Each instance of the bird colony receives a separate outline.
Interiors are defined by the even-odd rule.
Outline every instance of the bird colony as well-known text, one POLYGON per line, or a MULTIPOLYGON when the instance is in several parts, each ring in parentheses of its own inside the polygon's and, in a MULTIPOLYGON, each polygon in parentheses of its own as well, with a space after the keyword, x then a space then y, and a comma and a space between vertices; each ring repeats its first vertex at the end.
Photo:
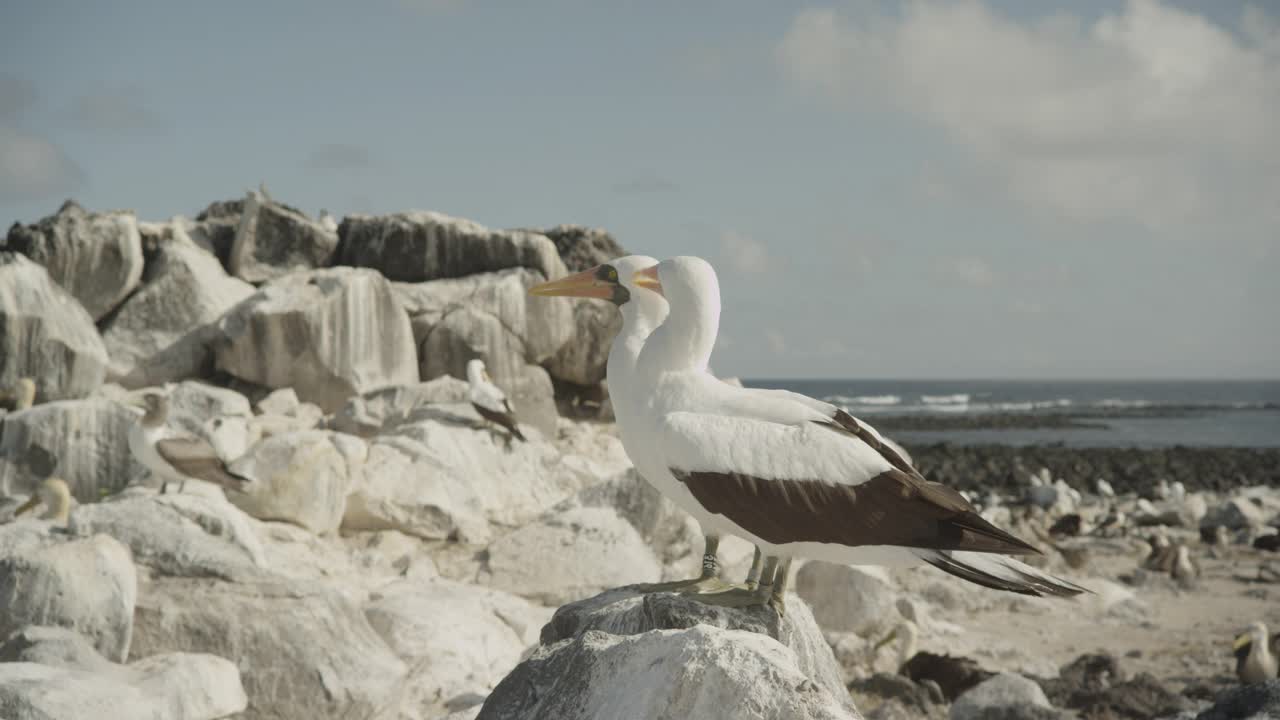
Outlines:
MULTIPOLYGON (((72 202, 35 224, 14 223, 0 249, 0 711, 5 718, 105 718, 737 718, 1230 717, 1241 708, 1280 712, 1277 533, 1280 492, 1243 486, 1229 496, 1171 482, 1118 492, 1106 478, 1075 488, 1046 469, 1021 477, 1018 492, 963 492, 934 481, 902 445, 840 407, 793 392, 745 388, 710 372, 722 311, 718 275, 705 259, 627 255, 606 232, 575 227, 503 231, 433 212, 317 219, 271 198, 264 189, 167 222, 139 222, 131 212, 91 212, 72 202)), ((875 328, 858 329, 872 347, 875 328)))

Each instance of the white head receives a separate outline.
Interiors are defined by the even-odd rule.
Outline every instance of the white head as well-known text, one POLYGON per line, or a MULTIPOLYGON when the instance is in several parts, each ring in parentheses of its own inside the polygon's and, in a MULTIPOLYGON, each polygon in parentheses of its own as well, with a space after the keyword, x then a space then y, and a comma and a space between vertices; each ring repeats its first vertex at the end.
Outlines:
POLYGON ((1267 625, 1260 621, 1255 621, 1249 625, 1247 631, 1236 638, 1233 646, 1236 651, 1242 648, 1245 644, 1252 643, 1254 650, 1267 650, 1269 641, 1267 625))
POLYGON ((466 370, 467 378, 470 383, 474 385, 488 379, 485 365, 482 359, 478 358, 474 358, 467 363, 466 370))
POLYGON ((714 269, 706 260, 692 256, 681 256, 668 259, 635 275, 637 285, 665 297, 670 307, 670 315, 655 335, 662 334, 665 349, 679 353, 679 365, 693 369, 706 369, 717 337, 721 306, 718 279, 714 269))
POLYGON ((45 513, 40 517, 64 523, 68 520, 71 506, 71 495, 66 482, 58 478, 51 477, 45 479, 26 502, 14 511, 15 517, 29 511, 37 505, 43 503, 45 507, 45 513))

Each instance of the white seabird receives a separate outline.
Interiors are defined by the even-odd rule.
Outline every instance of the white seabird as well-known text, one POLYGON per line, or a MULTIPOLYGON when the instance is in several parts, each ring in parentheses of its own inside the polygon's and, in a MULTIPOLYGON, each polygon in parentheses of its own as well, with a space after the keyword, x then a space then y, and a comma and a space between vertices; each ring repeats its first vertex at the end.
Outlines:
MULTIPOLYGON (((796 393, 751 393, 719 381, 706 370, 718 330, 720 307, 718 281, 711 265, 696 257, 674 258, 637 274, 636 284, 666 296, 671 313, 644 345, 637 364, 637 376, 643 384, 645 451, 650 453, 651 481, 699 521, 705 531, 735 534, 753 541, 769 556, 784 558, 781 569, 766 562, 760 588, 780 569, 772 600, 777 603, 785 592, 786 566, 794 556, 839 563, 898 565, 928 563, 958 577, 987 587, 1032 595, 1075 595, 1085 590, 1004 555, 1039 552, 1032 546, 987 522, 954 490, 926 480, 869 425, 840 410, 796 393)), ((745 601, 727 590, 724 605, 771 601, 768 594, 751 592, 745 601)))
POLYGON ((1267 626, 1261 622, 1253 622, 1246 632, 1235 639, 1233 646, 1234 653, 1237 660, 1236 673, 1241 682, 1248 684, 1259 683, 1276 678, 1280 673, 1280 664, 1277 660, 1277 653, 1280 653, 1280 633, 1269 636, 1267 626))
POLYGON ((477 358, 467 362, 466 372, 469 385, 468 398, 476 411, 483 419, 505 428, 510 435, 522 441, 527 440, 519 429, 515 414, 505 393, 493 383, 481 359, 477 358))
POLYGON ((46 511, 39 518, 53 521, 57 524, 64 525, 68 522, 71 508, 71 494, 66 482, 59 478, 51 477, 45 479, 33 492, 28 500, 14 510, 14 518, 33 509, 38 505, 43 504, 46 511))
POLYGON ((129 447, 135 458, 161 481, 161 493, 166 492, 169 482, 178 482, 180 492, 189 478, 217 484, 227 490, 240 491, 250 480, 229 470, 226 463, 208 441, 177 430, 167 425, 169 410, 169 398, 167 393, 150 390, 143 393, 140 405, 146 413, 130 430, 128 437, 129 447))

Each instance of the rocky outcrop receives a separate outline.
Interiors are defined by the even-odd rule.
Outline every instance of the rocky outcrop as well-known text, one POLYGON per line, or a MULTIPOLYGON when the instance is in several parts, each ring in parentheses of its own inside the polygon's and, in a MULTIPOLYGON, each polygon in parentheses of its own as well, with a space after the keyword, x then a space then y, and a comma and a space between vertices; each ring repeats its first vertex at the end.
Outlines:
POLYGON ((49 474, 55 473, 68 483, 73 494, 82 502, 96 501, 104 494, 118 490, 145 470, 133 458, 127 445, 127 433, 139 415, 120 404, 102 397, 49 403, 6 415, 0 429, 0 492, 7 494, 27 494, 49 474), (32 461, 52 467, 31 468, 32 461))
POLYGON ((354 215, 345 217, 339 227, 341 241, 338 262, 345 265, 374 268, 393 281, 420 282, 444 278, 453 278, 523 266, 537 271, 545 278, 556 278, 566 273, 553 243, 543 235, 521 230, 506 231, 492 230, 474 222, 434 212, 417 211, 383 216, 354 215))
POLYGON ((249 192, 245 198, 228 265, 230 272, 237 277, 252 283, 261 283, 292 273, 326 267, 332 264, 338 245, 338 235, 324 223, 311 220, 300 211, 270 199, 257 192, 249 192))
POLYGON ((107 315, 137 286, 142 276, 144 261, 136 219, 131 212, 90 213, 70 199, 55 214, 30 225, 13 224, 1 249, 21 253, 46 268, 50 278, 76 298, 95 321, 107 315))
POLYGON ((213 720, 244 711, 248 702, 235 663, 225 659, 203 654, 176 653, 151 656, 123 666, 101 657, 81 635, 67 630, 44 627, 27 627, 9 636, 0 647, 0 705, 13 720, 100 718, 104 709, 127 710, 128 717, 143 720, 213 720))
POLYGON ((80 303, 52 280, 44 267, 18 253, 0 252, 0 386, 9 388, 20 378, 32 378, 36 385, 37 402, 84 397, 100 385, 106 373, 108 354, 91 317, 80 303))
POLYGON ((485 697, 501 679, 517 665, 526 649, 537 644, 539 627, 550 617, 550 611, 508 594, 441 579, 429 581, 399 580, 374 592, 364 611, 374 629, 411 669, 407 684, 410 689, 404 707, 424 718, 437 716, 449 707, 464 703, 468 696, 485 697))
POLYGON ((567 224, 540 231, 553 242, 560 257, 569 272, 579 272, 628 254, 610 233, 602 229, 567 224))
POLYGON ((80 538, 51 534, 46 524, 35 521, 20 521, 0 530, 0 638, 29 624, 69 628, 86 636, 98 651, 114 661, 122 662, 128 657, 133 631, 137 581, 136 571, 127 548, 111 537, 102 535, 80 538))
MULTIPOLYGON (((247 454, 232 465, 233 472, 252 479, 242 492, 230 494, 230 500, 248 514, 259 519, 290 522, 318 534, 334 533, 341 524, 351 483, 352 465, 327 431, 305 431, 275 435, 255 445, 247 454)), ((362 465, 366 452, 360 439, 349 437, 351 451, 356 469, 362 465)))
POLYGON ((111 358, 110 379, 128 387, 142 387, 194 377, 208 377, 214 369, 214 348, 220 338, 215 323, 228 309, 253 294, 253 287, 244 281, 228 276, 216 258, 190 240, 181 225, 169 225, 173 239, 160 245, 148 266, 143 286, 126 301, 103 325, 103 338, 111 358))
POLYGON ((1263 718, 1280 717, 1280 679, 1265 682, 1234 687, 1219 694, 1214 700, 1213 705, 1196 716, 1196 720, 1237 720, 1243 718, 1263 718))
POLYGON ((357 717, 384 720, 395 719, 408 669, 371 627, 357 605, 340 593, 315 583, 252 582, 232 583, 203 580, 169 579, 153 582, 138 602, 133 651, 139 656, 175 652, 199 652, 237 659, 253 718, 342 718, 357 717))
POLYGON ((710 606, 672 594, 640 595, 624 588, 560 608, 541 634, 541 646, 490 693, 479 718, 586 718, 613 716, 641 719, 675 717, 722 718, 859 718, 842 684, 831 652, 804 604, 793 597, 783 620, 771 609, 732 610, 710 606))
POLYGON ((329 421, 329 428, 342 432, 363 437, 369 437, 403 424, 422 419, 418 411, 422 410, 430 414, 429 405, 466 403, 469 387, 466 381, 450 376, 442 376, 430 381, 410 385, 394 386, 349 398, 329 421))
POLYGON ((349 397, 391 385, 406 384, 418 381, 417 359, 408 318, 384 278, 371 271, 337 268, 293 274, 272 282, 228 312, 219 324, 228 341, 217 352, 217 367, 245 381, 272 388, 292 387, 301 399, 315 403, 329 412, 339 409, 349 397))
POLYGON ((980 720, 993 717, 1024 718, 1031 720, 1042 718, 1049 720, 1060 717, 1053 709, 1041 688, 1033 681, 1014 673, 1002 673, 991 678, 970 689, 956 699, 950 710, 950 720, 980 720))

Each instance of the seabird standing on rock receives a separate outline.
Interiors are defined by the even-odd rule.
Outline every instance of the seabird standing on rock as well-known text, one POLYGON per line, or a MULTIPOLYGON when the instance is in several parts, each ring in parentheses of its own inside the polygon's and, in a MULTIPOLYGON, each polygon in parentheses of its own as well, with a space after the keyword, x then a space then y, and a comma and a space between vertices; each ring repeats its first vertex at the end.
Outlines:
POLYGON ((468 398, 479 415, 485 420, 505 428, 510 435, 522 441, 527 440, 520 431, 514 412, 505 393, 493 383, 487 372, 483 360, 476 358, 469 361, 466 368, 467 378, 470 385, 468 398))
POLYGON ((671 308, 668 318, 647 340, 636 365, 645 402, 646 450, 656 455, 649 464, 659 470, 650 480, 709 531, 744 536, 782 562, 765 562, 759 592, 729 591, 699 596, 702 602, 736 606, 770 603, 780 608, 791 558, 799 556, 839 563, 895 565, 926 563, 982 586, 1031 595, 1075 595, 1085 590, 1004 555, 1039 553, 1036 548, 987 522, 954 489, 928 481, 885 442, 874 428, 841 410, 796 393, 753 393, 724 383, 708 372, 708 362, 717 337, 720 311, 719 284, 712 266, 697 257, 670 259, 637 274, 636 285, 665 296, 671 308))
POLYGON ((14 518, 31 510, 41 503, 45 506, 45 512, 40 519, 52 520, 59 525, 66 525, 69 519, 71 507, 71 495, 67 483, 59 478, 50 477, 45 479, 34 491, 29 499, 14 511, 14 518))
POLYGON ((1246 632, 1235 639, 1233 649, 1237 660, 1236 673, 1241 682, 1247 684, 1260 683, 1280 676, 1280 664, 1277 660, 1277 655, 1280 651, 1280 633, 1269 636, 1267 626, 1261 622, 1253 622, 1246 632))
POLYGON ((227 490, 240 491, 251 480, 230 471, 215 449, 208 441, 178 431, 166 425, 169 413, 169 396, 163 392, 150 390, 143 393, 141 401, 136 404, 145 410, 145 414, 130 430, 128 438, 130 449, 137 460, 161 480, 161 493, 165 492, 170 481, 179 483, 179 492, 183 489, 187 480, 192 478, 216 484, 227 490))

